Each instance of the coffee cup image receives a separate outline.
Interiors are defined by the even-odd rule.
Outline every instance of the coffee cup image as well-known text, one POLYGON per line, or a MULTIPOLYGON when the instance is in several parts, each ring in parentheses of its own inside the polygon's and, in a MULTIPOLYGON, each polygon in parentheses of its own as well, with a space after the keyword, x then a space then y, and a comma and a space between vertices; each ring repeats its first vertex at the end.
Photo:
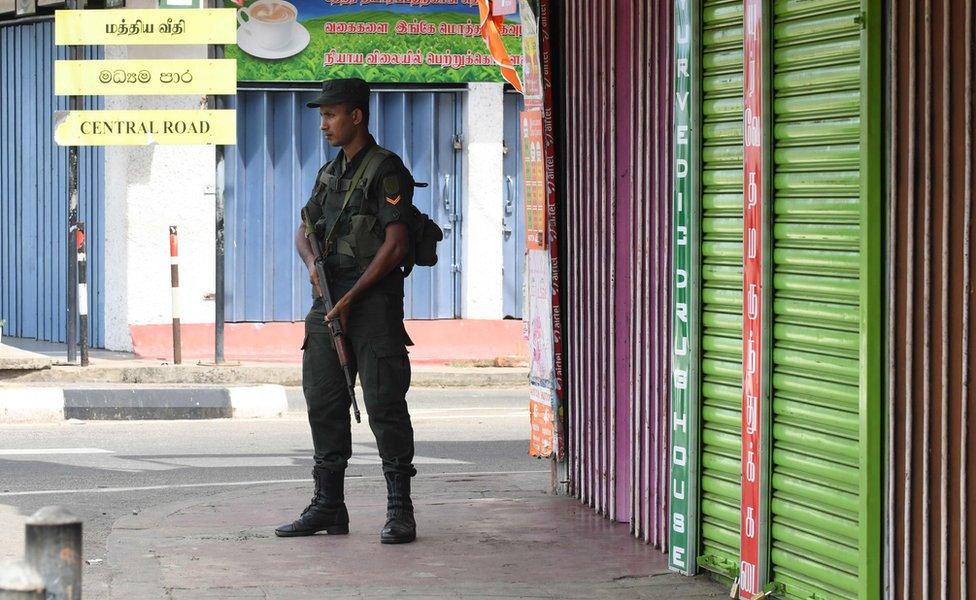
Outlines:
POLYGON ((252 38, 256 45, 271 50, 278 50, 289 45, 295 32, 295 24, 298 11, 294 5, 284 0, 260 0, 238 10, 237 17, 240 27, 239 32, 243 33, 252 38))

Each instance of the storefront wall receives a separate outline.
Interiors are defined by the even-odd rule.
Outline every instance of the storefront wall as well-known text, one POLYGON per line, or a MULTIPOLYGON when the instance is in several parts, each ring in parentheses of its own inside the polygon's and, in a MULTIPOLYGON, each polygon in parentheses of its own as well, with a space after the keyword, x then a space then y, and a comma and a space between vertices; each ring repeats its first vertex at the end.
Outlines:
POLYGON ((766 589, 786 598, 873 598, 881 593, 881 321, 882 317, 881 102, 881 12, 875 4, 853 0, 821 0, 799 3, 725 1, 674 4, 682 17, 675 22, 677 40, 687 40, 688 72, 678 66, 675 82, 690 95, 675 94, 677 107, 690 97, 690 112, 674 122, 679 135, 675 161, 681 176, 675 187, 676 232, 688 231, 688 242, 675 245, 675 326, 688 327, 688 346, 677 335, 672 353, 675 402, 672 420, 672 538, 682 543, 672 550, 672 568, 686 573, 703 569, 738 581, 743 598, 766 589), (743 281, 743 263, 750 269, 750 280, 743 281), (690 489, 691 503, 680 503, 690 489))
POLYGON ((972 577, 973 546, 976 535, 972 504, 976 494, 976 479, 970 474, 976 434, 972 421, 974 355, 973 286, 974 276, 973 212, 974 120, 974 3, 931 0, 895 0, 890 4, 888 33, 889 103, 889 198, 888 323, 889 397, 886 544, 886 596, 893 598, 961 598, 976 595, 976 578, 972 577))
POLYGON ((582 501, 613 520, 631 523, 634 535, 663 548, 666 540, 667 449, 668 285, 669 210, 670 102, 670 6, 620 0, 563 4, 558 17, 559 82, 564 85, 563 104, 557 107, 561 123, 560 158, 563 220, 567 379, 570 490, 582 501))

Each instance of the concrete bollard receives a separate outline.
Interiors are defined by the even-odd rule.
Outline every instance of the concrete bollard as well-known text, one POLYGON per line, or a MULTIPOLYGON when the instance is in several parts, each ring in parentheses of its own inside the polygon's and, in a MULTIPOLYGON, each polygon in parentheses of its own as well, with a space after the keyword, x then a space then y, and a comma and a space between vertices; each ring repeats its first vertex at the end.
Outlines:
POLYGON ((36 570, 25 561, 20 559, 0 562, 0 600, 45 600, 45 592, 43 580, 36 570))
POLYGON ((82 584, 82 521, 64 508, 56 506, 48 506, 40 509, 27 520, 25 532, 25 559, 40 575, 46 588, 48 600, 80 600, 82 584))

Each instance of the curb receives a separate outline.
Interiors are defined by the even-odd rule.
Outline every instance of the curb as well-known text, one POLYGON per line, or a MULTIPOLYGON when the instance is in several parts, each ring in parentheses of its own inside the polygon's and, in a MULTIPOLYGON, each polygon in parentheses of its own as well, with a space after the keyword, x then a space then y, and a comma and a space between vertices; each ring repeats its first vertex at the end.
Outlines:
MULTIPOLYGON (((88 367, 68 366, 58 366, 36 371, 0 371, 0 382, 16 385, 21 384, 44 384, 63 385, 86 384, 132 384, 252 386, 266 384, 293 387, 301 386, 301 365, 264 366, 237 366, 167 365, 162 366, 114 367, 92 366, 88 367)), ((454 370, 427 369, 415 366, 413 369, 411 387, 438 388, 469 387, 521 387, 529 385, 528 368, 474 368, 454 370)))
POLYGON ((288 412, 286 390, 280 385, 162 388, 110 388, 0 387, 0 424, 59 422, 68 419, 93 420, 147 420, 280 418, 288 412))

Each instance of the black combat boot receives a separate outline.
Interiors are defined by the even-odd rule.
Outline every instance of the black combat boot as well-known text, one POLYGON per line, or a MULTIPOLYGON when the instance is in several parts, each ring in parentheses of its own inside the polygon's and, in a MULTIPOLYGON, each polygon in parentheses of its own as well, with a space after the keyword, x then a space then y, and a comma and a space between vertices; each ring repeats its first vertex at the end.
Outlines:
POLYGON ((402 473, 386 472, 385 476, 388 490, 388 502, 387 521, 381 533, 381 543, 388 544, 410 543, 416 539, 416 526, 410 492, 410 476, 402 473))
POLYGON ((315 493, 310 504, 294 522, 276 528, 275 534, 280 537, 309 536, 323 530, 332 535, 348 534, 349 517, 344 501, 344 470, 331 470, 317 465, 313 470, 313 476, 315 483, 315 493))

